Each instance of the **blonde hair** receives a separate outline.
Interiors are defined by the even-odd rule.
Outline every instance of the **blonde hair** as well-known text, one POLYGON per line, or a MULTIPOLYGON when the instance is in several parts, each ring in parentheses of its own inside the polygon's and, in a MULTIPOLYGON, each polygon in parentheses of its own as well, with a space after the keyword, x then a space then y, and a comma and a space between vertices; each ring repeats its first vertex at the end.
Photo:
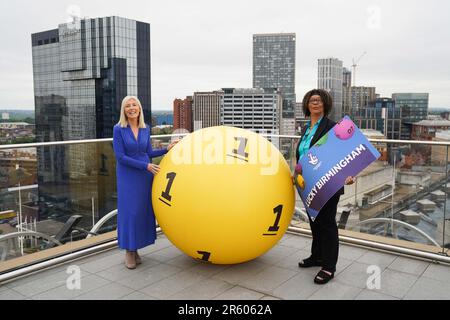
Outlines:
POLYGON ((125 97, 124 97, 121 104, 120 117, 118 124, 122 127, 127 127, 128 123, 128 121, 127 117, 125 113, 125 106, 128 101, 132 99, 136 101, 138 105, 140 110, 138 122, 138 127, 141 128, 145 128, 146 126, 144 121, 144 117, 143 110, 140 100, 135 96, 127 96, 125 97))

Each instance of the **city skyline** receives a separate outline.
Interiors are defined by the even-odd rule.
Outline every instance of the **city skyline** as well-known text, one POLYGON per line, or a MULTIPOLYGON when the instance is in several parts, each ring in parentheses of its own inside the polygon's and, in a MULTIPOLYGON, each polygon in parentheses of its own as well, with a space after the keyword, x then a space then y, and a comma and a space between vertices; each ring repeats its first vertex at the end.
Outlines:
POLYGON ((2 71, 0 78, 0 109, 34 109, 30 38, 33 31, 50 29, 69 18, 70 14, 79 12, 81 16, 93 18, 114 15, 150 23, 152 36, 152 110, 170 111, 174 98, 190 95, 194 92, 214 90, 224 87, 247 88, 252 86, 252 35, 259 33, 297 33, 296 60, 296 92, 298 102, 306 91, 315 87, 317 82, 317 58, 334 57, 343 61, 343 66, 349 69, 353 59, 368 51, 357 67, 357 86, 374 86, 382 97, 388 97, 397 92, 429 92, 429 108, 450 108, 450 100, 447 57, 450 53, 450 46, 442 41, 448 35, 449 23, 444 14, 450 10, 450 4, 434 1, 426 3, 415 1, 390 3, 386 1, 340 2, 320 1, 316 3, 292 3, 281 1, 281 7, 272 7, 270 2, 263 1, 256 6, 240 2, 240 10, 235 12, 233 5, 221 8, 219 15, 212 19, 208 13, 215 9, 205 1, 186 3, 175 1, 169 5, 148 3, 138 0, 132 7, 115 3, 62 1, 58 3, 19 1, 13 5, 1 3, 3 29, 8 28, 9 32, 1 34, 0 64, 2 71), (315 18, 319 12, 323 22, 319 23, 315 18), (185 24, 186 19, 197 23, 185 24), (284 10, 287 4, 293 10, 284 10))

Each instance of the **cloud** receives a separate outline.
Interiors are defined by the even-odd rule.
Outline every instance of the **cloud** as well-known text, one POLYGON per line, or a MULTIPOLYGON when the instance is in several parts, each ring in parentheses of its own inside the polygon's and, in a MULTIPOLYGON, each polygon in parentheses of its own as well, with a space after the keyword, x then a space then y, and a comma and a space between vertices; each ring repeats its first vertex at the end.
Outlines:
POLYGON ((0 33, 0 108, 23 107, 33 108, 34 102, 31 57, 31 33, 56 28, 58 24, 66 21, 70 6, 79 6, 82 16, 97 17, 116 15, 151 23, 152 69, 152 109, 171 109, 174 98, 189 95, 198 90, 215 90, 224 87, 252 87, 252 33, 293 32, 297 33, 296 56, 296 90, 298 102, 305 92, 317 85, 317 58, 333 56, 343 60, 345 66, 350 67, 352 58, 360 55, 363 51, 367 52, 357 69, 357 84, 377 87, 377 92, 389 97, 392 92, 430 92, 430 106, 450 106, 450 97, 448 91, 450 45, 448 41, 450 26, 450 2, 436 0, 422 1, 341 0, 304 1, 282 0, 274 1, 262 0, 257 2, 237 0, 221 1, 204 0, 134 1, 30 1, 21 0, 0 4, 0 29, 9 31, 0 33))

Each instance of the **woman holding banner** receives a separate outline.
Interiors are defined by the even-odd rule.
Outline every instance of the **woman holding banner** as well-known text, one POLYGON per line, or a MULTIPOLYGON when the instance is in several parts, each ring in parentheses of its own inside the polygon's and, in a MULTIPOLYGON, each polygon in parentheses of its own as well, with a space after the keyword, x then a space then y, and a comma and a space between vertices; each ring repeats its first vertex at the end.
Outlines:
MULTIPOLYGON (((316 266, 322 267, 314 279, 315 284, 324 284, 333 278, 338 258, 339 246, 338 230, 336 220, 337 205, 339 201, 340 195, 344 193, 344 187, 343 187, 335 193, 322 208, 314 221, 309 217, 310 226, 313 238, 311 252, 311 256, 299 262, 299 267, 306 268, 316 266)), ((296 149, 296 157, 297 163, 319 139, 323 137, 336 123, 327 117, 332 108, 332 97, 327 91, 320 89, 315 89, 306 93, 303 99, 303 113, 311 119, 302 130, 301 137, 296 149)), ((348 176, 345 182, 346 186, 355 182, 355 178, 348 176)))

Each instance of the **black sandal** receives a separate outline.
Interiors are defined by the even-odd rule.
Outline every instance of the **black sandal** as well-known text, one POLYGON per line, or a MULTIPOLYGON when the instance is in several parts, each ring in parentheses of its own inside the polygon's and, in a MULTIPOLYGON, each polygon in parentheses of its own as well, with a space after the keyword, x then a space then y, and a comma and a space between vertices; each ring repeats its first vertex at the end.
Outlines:
POLYGON ((314 279, 314 283, 319 284, 325 284, 330 281, 330 280, 334 278, 334 273, 328 274, 330 273, 325 272, 325 270, 321 269, 314 279))
POLYGON ((322 266, 321 263, 321 261, 315 260, 310 257, 299 262, 298 265, 301 268, 307 268, 317 266, 322 266))

